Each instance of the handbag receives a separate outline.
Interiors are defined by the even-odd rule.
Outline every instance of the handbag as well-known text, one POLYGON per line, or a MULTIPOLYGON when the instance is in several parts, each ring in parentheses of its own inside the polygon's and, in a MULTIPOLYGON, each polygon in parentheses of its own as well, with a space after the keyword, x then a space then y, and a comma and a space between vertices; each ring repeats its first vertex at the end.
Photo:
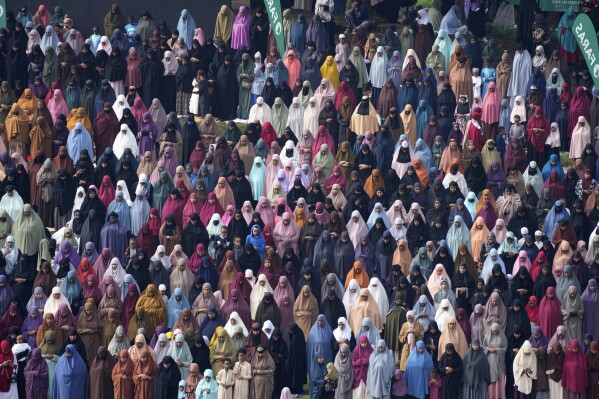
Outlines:
POLYGON ((246 81, 242 81, 241 83, 241 87, 246 90, 250 90, 252 86, 252 84, 251 83, 246 81))

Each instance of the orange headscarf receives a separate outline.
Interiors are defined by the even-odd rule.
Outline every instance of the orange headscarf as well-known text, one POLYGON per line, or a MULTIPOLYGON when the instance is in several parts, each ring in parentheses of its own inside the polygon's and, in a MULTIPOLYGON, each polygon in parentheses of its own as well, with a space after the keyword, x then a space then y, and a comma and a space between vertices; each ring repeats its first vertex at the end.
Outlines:
POLYGON ((428 186, 429 176, 427 171, 423 164, 422 160, 418 157, 413 159, 412 164, 417 174, 423 189, 427 187, 428 186))
POLYGON ((491 203, 497 215, 497 209, 495 200, 492 193, 489 189, 484 189, 482 192, 481 196, 477 205, 476 208, 477 214, 480 209, 481 209, 483 204, 485 200, 485 195, 487 195, 489 200, 491 203))
POLYGON ((21 107, 23 111, 27 111, 28 120, 32 121, 35 113, 37 109, 37 105, 39 100, 30 88, 26 88, 23 93, 17 102, 17 104, 21 107), (25 98, 29 96, 29 99, 25 98))
POLYGON ((385 184, 383 179, 378 169, 373 169, 370 176, 366 180, 364 184, 364 191, 368 194, 370 198, 373 198, 376 193, 377 188, 380 187, 385 188, 385 184))
POLYGON ((410 266, 412 261, 412 257, 406 240, 402 239, 398 241, 398 245, 393 255, 392 260, 392 265, 400 265, 403 272, 405 276, 410 276, 410 266))
POLYGON ((474 259, 474 261, 478 262, 483 244, 487 241, 487 238, 489 234, 489 230, 485 224, 483 218, 480 216, 476 218, 476 219, 470 231, 470 235, 471 253, 474 259))
POLYGON ((346 279, 344 288, 347 289, 349 282, 353 279, 355 279, 361 288, 367 288, 369 284, 369 277, 366 271, 363 267, 361 261, 355 261, 352 268, 348 273, 346 279))

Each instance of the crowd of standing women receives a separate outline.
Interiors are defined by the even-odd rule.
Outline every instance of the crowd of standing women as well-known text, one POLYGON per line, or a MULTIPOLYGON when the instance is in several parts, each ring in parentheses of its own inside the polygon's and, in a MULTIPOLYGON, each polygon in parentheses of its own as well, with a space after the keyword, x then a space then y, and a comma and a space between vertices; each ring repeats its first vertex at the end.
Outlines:
MULTIPOLYGON (((126 19, 115 3, 104 17, 104 36, 95 25, 88 40, 76 29, 88 29, 56 6, 52 14, 41 4, 33 16, 26 6, 7 16, 7 27, 0 32, 0 398, 289 399, 307 391, 312 399, 412 398, 417 399, 599 399, 599 185, 599 98, 571 30, 576 13, 571 6, 563 15, 543 14, 531 0, 521 0, 516 19, 513 4, 435 1, 429 8, 403 1, 283 1, 284 53, 278 52, 266 12, 253 2, 235 15, 225 4, 217 14, 214 35, 208 38, 185 9, 173 31, 146 11, 126 19), (518 29, 514 55, 485 35, 487 19, 518 29), (369 17, 375 11, 395 24, 381 30, 369 17), (565 171, 560 156, 567 153, 574 164, 565 171), (557 41, 550 39, 550 24, 557 23, 557 41)), ((578 11, 597 16, 596 3, 582 1, 578 11)))

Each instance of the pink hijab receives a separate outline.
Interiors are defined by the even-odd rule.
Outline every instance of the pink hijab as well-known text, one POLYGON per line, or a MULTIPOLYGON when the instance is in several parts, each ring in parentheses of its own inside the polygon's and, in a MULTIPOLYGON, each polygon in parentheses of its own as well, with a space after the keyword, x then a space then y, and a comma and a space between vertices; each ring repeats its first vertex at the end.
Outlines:
POLYGON ((273 231, 273 236, 275 240, 277 245, 277 249, 279 253, 284 253, 286 246, 291 246, 296 253, 298 249, 297 243, 299 239, 300 231, 298 226, 291 216, 291 212, 285 212, 282 216, 281 220, 275 227, 273 231), (289 224, 285 225, 284 221, 289 220, 289 224))
POLYGON ((518 257, 515 262, 512 271, 512 276, 516 276, 521 266, 524 266, 529 272, 531 268, 531 263, 525 250, 521 250, 518 255, 518 257))
POLYGON ((202 28, 196 28, 194 32, 194 39, 198 41, 201 46, 203 46, 205 42, 205 37, 202 28))
POLYGON ((481 120, 485 123, 490 124, 495 123, 499 121, 499 114, 501 103, 501 95, 499 91, 494 87, 496 86, 495 82, 491 82, 488 86, 488 90, 489 89, 485 95, 484 100, 482 106, 482 115, 481 120))
POLYGON ((62 92, 59 88, 53 91, 53 95, 48 102, 47 106, 55 124, 57 120, 57 115, 62 114, 68 117, 68 109, 62 92))
POLYGON ((266 167, 265 182, 265 193, 270 193, 275 178, 277 178, 279 170, 283 169, 282 163, 278 154, 274 154, 270 163, 268 163, 266 167), (277 165, 273 164, 275 159, 278 163, 277 165))
POLYGON ((147 112, 147 109, 141 98, 136 95, 133 106, 130 108, 132 114, 136 120, 139 126, 143 121, 143 114, 147 112))
POLYGON ((194 192, 192 192, 184 207, 183 212, 183 229, 189 223, 191 215, 194 213, 201 214, 202 204, 198 195, 194 192), (192 198, 196 200, 196 202, 191 202, 192 198))
POLYGON ((265 226, 270 226, 271 228, 275 228, 274 213, 270 204, 267 197, 261 196, 256 206, 255 211, 259 213, 263 222, 264 222, 265 226))
POLYGON ((284 60, 284 64, 288 71, 288 83, 290 87, 295 84, 295 82, 300 75, 301 68, 301 64, 294 50, 289 50, 284 60), (292 54, 293 59, 288 58, 292 54))
POLYGON ((327 128, 321 125, 318 129, 318 134, 316 135, 312 144, 312 153, 313 159, 319 152, 322 144, 327 144, 329 149, 334 157, 336 153, 336 148, 333 139, 327 128))

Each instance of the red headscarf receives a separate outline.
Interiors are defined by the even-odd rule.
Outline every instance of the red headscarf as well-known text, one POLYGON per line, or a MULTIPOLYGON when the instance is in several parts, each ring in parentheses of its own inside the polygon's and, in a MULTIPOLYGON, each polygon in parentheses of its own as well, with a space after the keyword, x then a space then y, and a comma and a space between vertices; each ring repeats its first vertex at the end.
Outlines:
POLYGON ((344 97, 348 97, 352 109, 356 107, 356 102, 355 95, 346 81, 342 81, 339 86, 336 96, 335 109, 339 110, 343 103, 344 97))
POLYGON ((529 273, 533 281, 536 281, 536 279, 542 268, 542 266, 546 264, 549 265, 545 256, 545 255, 544 251, 540 251, 537 255, 531 266, 529 273))
POLYGON ((580 394, 584 394, 585 391, 589 384, 589 377, 587 371, 587 360, 578 340, 576 339, 572 339, 569 347, 565 354, 562 372, 562 378, 561 385, 566 389, 572 392, 580 394))
POLYGON ((109 209, 108 208, 110 204, 115 198, 115 188, 109 176, 105 175, 102 180, 102 182, 98 190, 98 196, 104 205, 105 209, 109 209))
POLYGON ((559 100, 562 101, 570 102, 571 98, 571 92, 568 84, 566 83, 562 83, 560 96, 559 100))
POLYGON ((525 309, 531 322, 535 323, 536 324, 538 320, 538 314, 539 310, 537 298, 534 296, 530 296, 529 299, 529 303, 526 304, 525 309), (535 304, 531 306, 530 302, 531 303, 535 304))
POLYGON ((203 257, 209 255, 206 251, 205 245, 201 243, 197 244, 196 248, 191 257, 190 256, 187 262, 188 267, 192 272, 195 275, 200 266, 203 257), (203 255, 199 255, 198 253, 199 252, 203 255))
MULTIPOLYGON (((231 295, 234 290, 238 290, 237 291, 245 301, 245 302, 249 303, 249 299, 252 291, 252 287, 250 283, 242 272, 238 272, 235 279, 231 285, 231 295)), ((222 308, 221 311, 222 313, 222 308)))
POLYGON ((539 152, 543 152, 546 141, 550 131, 550 124, 545 115, 541 106, 537 106, 534 112, 532 117, 528 119, 526 127, 529 139, 535 151, 539 152))
MULTIPOLYGON (((333 167, 331 175, 327 178, 325 187, 326 191, 330 193, 334 184, 340 184, 342 192, 345 192, 347 182, 344 174, 339 166, 335 165, 333 167), (338 172, 338 176, 334 175, 338 172)), ((346 82, 341 82, 344 83, 346 82)))
POLYGON ((192 165, 194 173, 198 174, 200 168, 204 161, 206 154, 204 143, 200 140, 195 143, 194 148, 190 156, 189 161, 192 165))
POLYGON ((558 171, 552 170, 549 177, 545 182, 542 189, 549 189, 553 198, 559 199, 564 198, 565 194, 565 188, 563 182, 559 179, 558 171))
POLYGON ((573 130, 575 129, 578 124, 578 120, 580 116, 584 116, 588 121, 590 118, 589 110, 590 108, 590 101, 582 86, 578 86, 575 91, 570 102, 569 117, 569 122, 568 137, 571 138, 573 130))
POLYGON ((78 278, 82 285, 86 284, 87 277, 90 275, 94 275, 95 277, 95 271, 93 267, 87 258, 83 257, 78 267, 77 268, 76 274, 78 278), (82 270, 85 268, 87 270, 82 270))
POLYGON ((276 244, 275 243, 274 238, 272 235, 272 228, 269 226, 265 226, 262 230, 262 235, 265 240, 266 245, 272 247, 272 248, 276 248, 276 244), (271 233, 267 236, 266 233, 271 233))
POLYGON ((464 308, 459 308, 457 313, 457 317, 456 318, 459 325, 462 329, 466 338, 467 342, 471 342, 471 327, 470 323, 469 318, 464 308))
POLYGON ((23 323, 23 318, 19 315, 16 304, 11 304, 4 314, 0 320, 0 328, 5 337, 8 334, 11 327, 21 327, 23 323), (10 314, 11 312, 16 314, 14 316, 10 314))
POLYGON ((352 365, 354 372, 354 376, 353 389, 357 388, 363 380, 366 384, 367 372, 368 374, 369 358, 373 351, 372 345, 369 342, 367 337, 363 335, 359 338, 359 342, 354 351, 352 355, 352 365), (366 341, 366 347, 362 348, 360 344, 366 341))
POLYGON ((149 223, 144 223, 137 236, 136 239, 138 247, 145 249, 147 254, 151 254, 155 253, 157 247, 156 242, 149 223))
POLYGON ((123 301, 123 325, 125 330, 127 332, 129 323, 131 319, 135 314, 136 304, 140 296, 136 284, 130 284, 127 288, 127 293, 123 301))
POLYGON ((202 208, 202 204, 198 195, 194 192, 192 192, 189 197, 183 209, 183 229, 189 223, 191 215, 194 213, 200 214, 202 208), (191 201, 192 197, 196 201, 195 203, 191 201))
MULTIPOLYGON (((9 392, 10 388, 9 378, 13 373, 14 367, 16 367, 16 363, 11 367, 0 367, 0 392, 9 392)), ((11 350, 10 344, 4 339, 0 344, 0 363, 7 361, 14 361, 14 356, 11 350)))
MULTIPOLYGON (((160 228, 161 228, 162 222, 160 216, 160 214, 157 208, 152 208, 150 211, 150 216, 155 216, 155 218, 153 218, 149 217, 148 222, 149 225, 151 230, 151 234, 155 237, 158 237, 160 228)), ((154 253, 151 251, 147 252, 150 253, 154 253)))
POLYGON ((263 141, 270 147, 273 142, 278 141, 278 138, 276 133, 271 123, 269 122, 265 122, 262 129, 260 136, 263 141))
POLYGON ((554 287, 547 287, 546 293, 539 306, 539 312, 538 323, 547 337, 552 337, 555 333, 558 326, 562 325, 561 306, 560 302, 556 295, 556 291, 554 287), (553 294, 553 298, 549 299, 546 294, 553 294))
POLYGON ((593 182, 592 173, 591 169, 585 168, 583 172, 583 176, 581 177, 581 185, 583 190, 588 190, 591 188, 592 180, 593 182), (588 179, 584 177, 587 173, 589 174, 590 178, 588 178, 588 179))
POLYGON ((480 122, 482 115, 481 108, 475 108, 472 112, 472 119, 468 130, 466 133, 467 136, 465 141, 470 140, 474 141, 476 148, 480 151, 483 147, 483 137, 481 129, 480 122))
POLYGON ((207 227, 213 215, 217 213, 222 216, 224 214, 224 210, 219 202, 217 197, 214 192, 210 192, 207 197, 207 200, 203 206, 199 215, 202 222, 207 227), (214 200, 213 204, 210 203, 210 200, 214 200))
POLYGON ((322 144, 327 144, 329 149, 334 157, 336 153, 336 149, 333 138, 328 130, 325 126, 320 126, 318 129, 318 134, 314 138, 312 146, 312 160, 319 152, 322 144))

